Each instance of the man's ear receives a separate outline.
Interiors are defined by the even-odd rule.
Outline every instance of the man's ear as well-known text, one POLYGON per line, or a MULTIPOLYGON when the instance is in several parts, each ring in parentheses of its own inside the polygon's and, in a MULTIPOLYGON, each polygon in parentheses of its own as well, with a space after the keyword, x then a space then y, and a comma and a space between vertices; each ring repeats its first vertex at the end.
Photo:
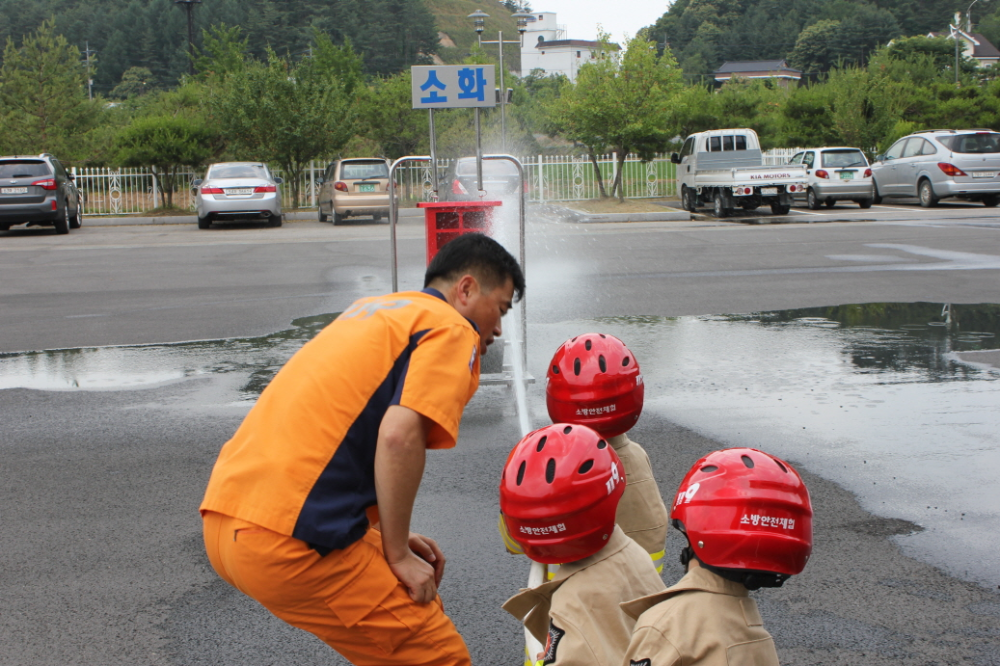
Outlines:
POLYGON ((461 277, 456 285, 456 295, 462 305, 467 305, 470 299, 480 292, 480 286, 476 278, 470 274, 466 274, 461 277))

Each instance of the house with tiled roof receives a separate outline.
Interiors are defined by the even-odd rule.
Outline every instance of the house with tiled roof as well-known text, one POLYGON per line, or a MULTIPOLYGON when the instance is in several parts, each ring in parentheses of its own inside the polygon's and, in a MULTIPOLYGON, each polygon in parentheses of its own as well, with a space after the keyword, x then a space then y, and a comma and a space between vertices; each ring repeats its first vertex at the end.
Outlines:
MULTIPOLYGON (((961 50, 964 56, 978 62, 981 68, 989 67, 1000 62, 1000 51, 990 41, 980 34, 957 30, 961 50)), ((930 32, 927 36, 933 38, 943 37, 953 39, 953 32, 930 32)))
POLYGON ((776 60, 752 61, 727 61, 718 69, 714 73, 714 79, 719 84, 723 84, 735 78, 746 79, 775 79, 780 86, 787 87, 798 84, 802 77, 802 71, 790 68, 784 59, 776 60))

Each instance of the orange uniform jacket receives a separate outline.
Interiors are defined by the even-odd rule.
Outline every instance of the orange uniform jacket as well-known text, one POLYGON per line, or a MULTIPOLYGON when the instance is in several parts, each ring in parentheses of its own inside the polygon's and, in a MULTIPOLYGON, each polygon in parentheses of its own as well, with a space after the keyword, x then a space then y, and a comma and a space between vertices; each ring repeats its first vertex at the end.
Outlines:
POLYGON ((404 292, 359 300, 291 358, 265 390, 232 439, 221 449, 200 511, 215 511, 306 542, 321 552, 345 548, 363 537, 371 522, 377 521, 374 463, 379 426, 389 405, 403 405, 431 419, 435 424, 428 436, 428 448, 450 448, 456 444, 463 409, 479 385, 479 336, 476 328, 435 290, 404 292))

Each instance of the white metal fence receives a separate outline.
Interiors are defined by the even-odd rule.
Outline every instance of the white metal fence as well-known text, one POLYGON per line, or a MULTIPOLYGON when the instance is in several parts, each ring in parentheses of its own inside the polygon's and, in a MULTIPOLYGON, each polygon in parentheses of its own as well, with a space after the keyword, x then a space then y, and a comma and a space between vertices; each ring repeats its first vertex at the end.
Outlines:
MULTIPOLYGON (((78 187, 84 195, 84 214, 93 216, 104 215, 135 215, 162 207, 165 201, 162 176, 150 168, 82 168, 73 170, 78 187)), ((587 155, 536 155, 521 157, 528 186, 528 201, 537 203, 579 201, 599 198, 600 193, 593 163, 587 155)), ((676 166, 670 162, 669 155, 662 154, 647 163, 633 155, 629 155, 623 166, 623 182, 626 199, 677 197, 676 166)), ((432 171, 429 164, 414 163, 400 168, 398 184, 403 201, 426 201, 432 197, 432 171)), ((285 208, 314 207, 327 161, 315 161, 303 172, 300 182, 298 205, 289 200, 291 188, 283 187, 285 208)), ((173 196, 173 205, 183 210, 194 211, 194 198, 189 186, 191 181, 201 175, 192 169, 183 169, 177 176, 177 186, 173 196)), ((610 154, 596 158, 608 194, 617 171, 617 155, 610 154)), ((773 149, 764 154, 764 165, 782 165, 799 149, 773 149)), ((454 160, 440 159, 438 163, 439 177, 444 177, 454 160)))

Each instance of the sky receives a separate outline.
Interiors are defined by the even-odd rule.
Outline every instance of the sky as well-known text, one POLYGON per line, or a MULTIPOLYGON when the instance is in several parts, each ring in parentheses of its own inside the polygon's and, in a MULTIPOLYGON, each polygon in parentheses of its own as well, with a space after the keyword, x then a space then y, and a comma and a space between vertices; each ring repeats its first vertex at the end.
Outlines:
POLYGON ((596 38, 598 24, 602 25, 615 41, 620 41, 626 33, 633 37, 641 28, 653 23, 666 11, 670 4, 668 0, 600 0, 531 0, 530 5, 534 11, 557 12, 557 23, 567 25, 569 38, 591 40, 596 38))

